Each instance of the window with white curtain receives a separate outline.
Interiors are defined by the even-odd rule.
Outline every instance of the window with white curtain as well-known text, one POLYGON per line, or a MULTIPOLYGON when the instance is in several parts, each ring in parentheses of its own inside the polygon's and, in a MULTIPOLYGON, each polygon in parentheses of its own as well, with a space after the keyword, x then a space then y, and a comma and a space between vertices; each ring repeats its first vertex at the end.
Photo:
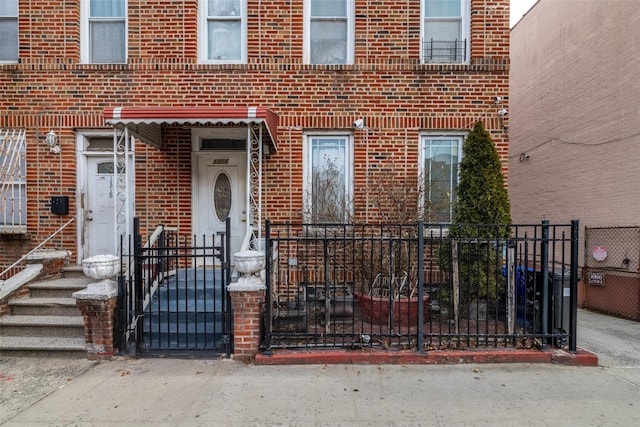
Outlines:
POLYGON ((462 157, 463 135, 439 136, 423 135, 421 142, 422 155, 420 159, 422 187, 421 197, 425 221, 433 223, 440 222, 451 222, 454 214, 453 210, 457 195, 459 176, 459 164, 462 157))
POLYGON ((83 63, 126 63, 127 59, 127 0, 82 0, 81 5, 81 55, 83 63))
POLYGON ((199 34, 200 41, 199 46, 199 61, 205 63, 245 63, 247 59, 247 4, 246 0, 199 0, 200 27, 199 34))
POLYGON ((353 143, 351 134, 306 134, 304 161, 304 182, 305 220, 311 223, 341 223, 345 221, 352 215, 353 171, 353 143))
POLYGON ((18 0, 0 0, 0 39, 3 43, 0 43, 0 62, 17 62, 19 53, 18 42, 18 0))
POLYGON ((353 0, 305 0, 305 62, 312 64, 350 64, 354 62, 354 32, 355 16, 353 0))
POLYGON ((468 62, 469 54, 470 16, 470 0, 422 0, 422 23, 421 27, 422 49, 422 60, 426 63, 459 63, 468 62))

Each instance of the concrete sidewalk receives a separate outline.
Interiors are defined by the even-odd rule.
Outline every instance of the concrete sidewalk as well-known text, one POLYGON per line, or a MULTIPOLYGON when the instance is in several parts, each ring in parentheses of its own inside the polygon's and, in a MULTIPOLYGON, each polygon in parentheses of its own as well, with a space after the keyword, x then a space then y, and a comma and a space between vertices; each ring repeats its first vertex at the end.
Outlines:
POLYGON ((224 426, 265 425, 297 426, 312 425, 396 426, 419 425, 450 426, 513 426, 640 425, 640 324, 580 310, 578 345, 596 353, 601 346, 600 367, 580 367, 550 364, 376 365, 315 365, 269 366, 248 365, 233 360, 121 359, 96 364, 86 361, 16 358, 2 358, 0 362, 1 379, 0 420, 7 426, 75 425, 79 426, 122 425, 185 426, 207 425, 224 426), (20 393, 33 380, 32 376, 45 376, 49 384, 32 387, 30 393, 20 393), (16 406, 13 394, 20 396, 16 406))

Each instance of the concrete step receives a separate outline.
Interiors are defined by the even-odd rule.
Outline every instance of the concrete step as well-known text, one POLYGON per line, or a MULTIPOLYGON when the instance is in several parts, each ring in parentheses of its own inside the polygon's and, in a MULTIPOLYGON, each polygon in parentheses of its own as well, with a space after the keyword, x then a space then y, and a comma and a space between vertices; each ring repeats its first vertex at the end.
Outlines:
POLYGON ((64 277, 60 278, 31 284, 29 286, 31 297, 38 298, 70 298, 74 292, 81 290, 87 287, 87 285, 93 281, 92 279, 85 277, 64 277))
POLYGON ((9 337, 3 337, 0 341, 0 354, 8 356, 34 356, 43 357, 56 356, 65 357, 76 357, 83 358, 87 356, 84 338, 64 337, 60 338, 54 337, 39 337, 11 336, 9 337))
POLYGON ((63 276, 69 278, 86 278, 85 274, 84 274, 82 266, 78 265, 68 265, 63 268, 63 276))
POLYGON ((83 316, 40 316, 30 315, 26 316, 16 315, 8 315, 0 318, 0 336, 4 337, 15 336, 44 337, 67 337, 84 338, 83 316))
POLYGON ((76 301, 73 297, 63 298, 36 298, 29 297, 25 298, 17 299, 9 301, 10 311, 12 315, 30 315, 39 316, 43 315, 50 316, 75 316, 80 315, 80 311, 76 305, 76 301))

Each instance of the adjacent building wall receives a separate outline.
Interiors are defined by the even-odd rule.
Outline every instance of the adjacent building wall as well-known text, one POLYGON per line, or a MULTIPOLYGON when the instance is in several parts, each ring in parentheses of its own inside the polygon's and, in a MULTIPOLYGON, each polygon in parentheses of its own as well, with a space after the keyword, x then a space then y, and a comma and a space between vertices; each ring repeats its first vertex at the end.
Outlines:
POLYGON ((579 218, 581 226, 637 226, 640 222, 640 9, 636 0, 597 1, 593 0, 540 0, 511 31, 511 57, 509 147, 509 191, 514 222, 538 222, 544 218, 557 223, 579 218))

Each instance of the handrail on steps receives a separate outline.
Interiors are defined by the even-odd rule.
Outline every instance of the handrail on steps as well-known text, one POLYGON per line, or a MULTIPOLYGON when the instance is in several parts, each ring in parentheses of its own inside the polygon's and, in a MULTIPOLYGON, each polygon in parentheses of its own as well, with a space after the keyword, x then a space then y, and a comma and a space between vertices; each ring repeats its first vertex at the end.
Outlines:
MULTIPOLYGON (((76 219, 73 216, 72 218, 50 235, 43 241, 34 248, 24 255, 18 260, 1 272, 0 273, 0 277, 4 276, 7 273, 13 268, 22 262, 30 255, 34 252, 39 249, 45 244, 59 233, 66 227, 76 219)), ((3 280, 0 280, 0 284, 3 283, 3 280)))
MULTIPOLYGON (((166 226, 162 224, 159 224, 151 235, 146 243, 142 247, 143 249, 147 249, 152 247, 153 245, 164 231, 177 232, 178 228, 176 227, 172 227, 166 226)), ((134 271, 134 265, 127 265, 127 269, 125 273, 125 277, 129 277, 134 271)))

